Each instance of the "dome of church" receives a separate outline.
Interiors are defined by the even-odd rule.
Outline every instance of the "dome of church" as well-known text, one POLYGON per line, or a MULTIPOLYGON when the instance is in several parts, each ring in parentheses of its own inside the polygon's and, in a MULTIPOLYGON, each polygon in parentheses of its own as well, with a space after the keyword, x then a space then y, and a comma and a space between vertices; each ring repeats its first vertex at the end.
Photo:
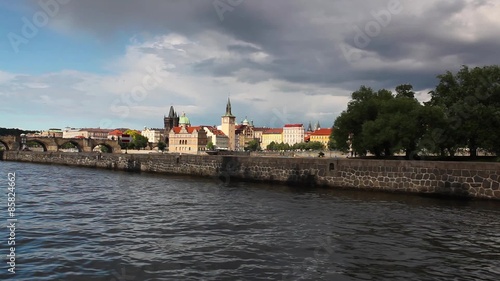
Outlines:
POLYGON ((188 117, 184 114, 186 113, 183 113, 182 116, 179 117, 179 125, 190 125, 190 121, 188 117))

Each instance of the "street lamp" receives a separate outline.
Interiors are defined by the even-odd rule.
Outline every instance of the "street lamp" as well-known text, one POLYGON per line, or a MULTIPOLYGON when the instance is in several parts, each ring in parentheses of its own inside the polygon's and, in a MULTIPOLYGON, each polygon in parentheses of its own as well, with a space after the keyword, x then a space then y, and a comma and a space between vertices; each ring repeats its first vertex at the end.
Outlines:
POLYGON ((24 133, 20 135, 21 139, 21 150, 26 150, 26 139, 27 141, 26 133, 25 135, 24 133))

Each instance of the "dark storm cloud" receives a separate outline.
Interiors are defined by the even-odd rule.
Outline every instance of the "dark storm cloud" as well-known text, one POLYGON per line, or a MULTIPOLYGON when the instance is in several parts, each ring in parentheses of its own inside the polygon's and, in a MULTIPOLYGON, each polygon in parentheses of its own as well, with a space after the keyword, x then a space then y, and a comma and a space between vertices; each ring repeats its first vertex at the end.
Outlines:
POLYGON ((203 34, 208 31, 216 31, 253 45, 229 45, 226 50, 241 55, 241 60, 228 61, 212 58, 199 62, 193 66, 193 70, 217 76, 237 75, 238 70, 251 69, 259 71, 260 75, 237 77, 240 81, 255 83, 273 78, 296 83, 315 84, 321 86, 329 85, 352 90, 365 83, 390 88, 402 83, 413 83, 416 89, 432 88, 436 83, 435 76, 448 69, 456 71, 462 64, 477 65, 499 63, 500 40, 494 33, 498 26, 485 26, 484 34, 472 40, 463 40, 463 32, 471 32, 467 27, 472 19, 459 20, 455 17, 462 12, 481 8, 493 3, 485 0, 465 1, 422 1, 417 4, 408 0, 397 1, 403 12, 391 14, 389 22, 385 25, 379 22, 380 31, 374 36, 368 36, 367 44, 360 46, 355 43, 360 30, 366 33, 367 26, 377 22, 374 14, 386 12, 391 0, 364 1, 360 0, 318 1, 257 0, 231 1, 222 0, 208 1, 181 0, 173 1, 91 0, 70 2, 61 13, 60 18, 75 30, 81 30, 102 38, 112 38, 123 30, 161 34, 175 32, 189 37, 203 34), (269 54, 270 60, 261 64, 244 57, 259 52, 269 54), (348 57, 343 49, 346 46, 360 52, 359 57, 348 57), (221 13, 220 3, 229 8, 221 13))

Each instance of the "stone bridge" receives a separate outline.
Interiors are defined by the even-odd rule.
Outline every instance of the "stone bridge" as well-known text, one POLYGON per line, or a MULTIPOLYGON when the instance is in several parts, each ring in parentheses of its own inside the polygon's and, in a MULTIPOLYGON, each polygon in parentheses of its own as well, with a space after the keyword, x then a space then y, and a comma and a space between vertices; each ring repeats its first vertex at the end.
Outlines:
MULTIPOLYGON (((107 147, 109 152, 116 153, 121 153, 121 148, 117 140, 97 139, 66 138, 54 137, 27 137, 27 142, 34 142, 38 144, 42 147, 44 151, 50 151, 55 152, 61 150, 63 145, 67 143, 71 143, 77 148, 79 152, 92 152, 95 147, 99 145, 107 147)), ((0 143, 4 145, 6 150, 21 150, 21 136, 0 136, 0 143)))

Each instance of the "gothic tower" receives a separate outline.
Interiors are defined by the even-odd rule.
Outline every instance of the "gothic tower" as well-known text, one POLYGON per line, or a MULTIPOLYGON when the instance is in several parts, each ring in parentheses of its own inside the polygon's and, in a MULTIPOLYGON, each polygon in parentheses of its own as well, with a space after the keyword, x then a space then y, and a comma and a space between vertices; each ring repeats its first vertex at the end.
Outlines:
POLYGON ((315 131, 320 129, 321 127, 320 126, 319 119, 316 124, 314 129, 315 131))
POLYGON ((232 116, 230 99, 228 98, 225 115, 222 116, 221 123, 221 127, 222 131, 228 138, 229 139, 228 150, 233 150, 233 152, 236 148, 235 137, 235 116, 232 116))
POLYGON ((180 126, 179 125, 179 117, 177 113, 174 110, 173 106, 171 106, 169 112, 168 116, 164 116, 164 134, 166 143, 168 146, 168 137, 170 130, 174 127, 180 126))
POLYGON ((313 132, 311 123, 310 120, 307 128, 307 132, 313 132))

